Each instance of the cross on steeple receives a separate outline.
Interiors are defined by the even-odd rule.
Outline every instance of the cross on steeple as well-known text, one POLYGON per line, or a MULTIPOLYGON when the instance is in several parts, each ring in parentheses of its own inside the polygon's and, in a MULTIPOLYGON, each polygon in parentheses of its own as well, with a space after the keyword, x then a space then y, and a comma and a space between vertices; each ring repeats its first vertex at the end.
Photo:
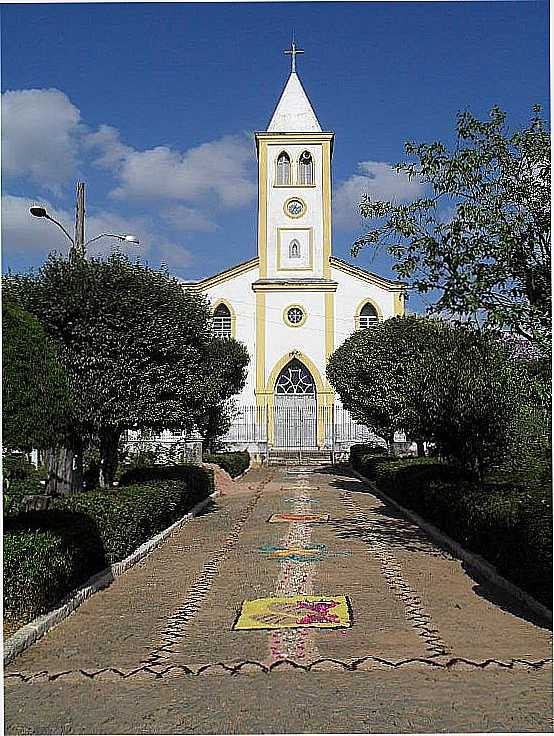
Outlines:
POLYGON ((294 41, 292 41, 290 50, 286 50, 283 52, 287 55, 291 55, 291 73, 296 73, 296 60, 295 58, 297 54, 305 53, 303 50, 297 49, 296 45, 294 41))

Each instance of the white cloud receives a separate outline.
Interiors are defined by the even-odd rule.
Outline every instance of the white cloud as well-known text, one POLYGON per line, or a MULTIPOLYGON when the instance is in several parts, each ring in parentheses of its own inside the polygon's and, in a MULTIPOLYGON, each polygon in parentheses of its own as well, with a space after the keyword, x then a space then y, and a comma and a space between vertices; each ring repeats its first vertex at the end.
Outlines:
POLYGON ((254 157, 251 142, 244 136, 225 136, 221 139, 205 143, 181 153, 166 146, 159 146, 142 151, 122 147, 119 140, 112 137, 99 144, 102 152, 98 162, 103 165, 118 158, 117 173, 120 185, 111 193, 116 199, 153 200, 170 200, 209 204, 212 209, 216 206, 235 208, 247 205, 257 195, 254 173, 254 157))
POLYGON ((161 213, 163 218, 174 228, 178 230, 189 231, 208 232, 212 232, 218 229, 218 225, 213 222, 205 215, 200 210, 182 205, 177 205, 167 208, 161 213))
POLYGON ((29 206, 39 204, 46 207, 51 216, 57 220, 68 224, 72 222, 72 217, 68 212, 52 207, 50 203, 6 194, 1 197, 1 207, 2 249, 5 255, 12 257, 22 256, 44 255, 51 251, 68 252, 69 242, 61 230, 51 222, 31 216, 29 212, 29 206))
POLYGON ((97 131, 86 135, 83 142, 85 149, 90 150, 100 150, 100 155, 96 158, 95 163, 102 168, 111 169, 120 165, 127 154, 134 150, 122 143, 120 133, 116 128, 106 125, 100 125, 97 131))
POLYGON ((160 262, 165 263, 169 269, 182 270, 191 264, 193 260, 191 253, 185 248, 179 245, 172 243, 162 243, 158 249, 158 257, 160 262))
POLYGON ((358 172, 340 184, 335 190, 333 198, 333 221, 337 227, 345 229, 354 229, 361 221, 358 206, 363 194, 368 194, 373 200, 398 201, 407 201, 422 196, 425 192, 425 185, 416 180, 409 180, 406 175, 397 173, 391 165, 385 162, 363 161, 358 164, 358 172))
POLYGON ((32 89, 26 90, 7 91, 2 96, 2 174, 7 177, 28 177, 36 183, 51 190, 56 190, 73 175, 76 167, 79 140, 79 136, 82 132, 79 111, 70 101, 64 93, 56 89, 32 89))
MULTIPOLYGON (((7 194, 2 196, 2 238, 3 250, 8 262, 17 258, 28 262, 37 256, 43 257, 51 251, 67 253, 70 243, 60 229, 50 221, 29 215, 29 207, 34 204, 40 204, 45 207, 51 216, 61 222, 72 235, 73 214, 63 209, 57 209, 47 202, 7 194)), ((101 238, 86 249, 89 256, 100 256, 105 255, 117 248, 134 260, 137 255, 142 259, 149 258, 165 260, 169 265, 180 267, 190 264, 192 257, 187 249, 160 236, 154 224, 143 217, 128 218, 112 212, 87 213, 86 224, 86 237, 88 241, 101 233, 132 234, 139 238, 141 245, 126 244, 114 238, 101 238)))
POLYGON ((217 227, 211 220, 214 209, 244 207, 256 197, 255 159, 252 141, 244 134, 226 136, 181 151, 162 145, 143 150, 139 150, 125 144, 116 128, 104 124, 92 132, 81 119, 80 111, 63 92, 57 89, 10 90, 2 95, 3 174, 7 178, 16 177, 28 180, 59 195, 62 186, 74 178, 79 168, 91 160, 112 175, 116 185, 110 195, 117 200, 167 204, 165 219, 174 227, 183 230, 210 232, 217 227), (182 204, 184 209, 170 208, 170 204, 182 204))

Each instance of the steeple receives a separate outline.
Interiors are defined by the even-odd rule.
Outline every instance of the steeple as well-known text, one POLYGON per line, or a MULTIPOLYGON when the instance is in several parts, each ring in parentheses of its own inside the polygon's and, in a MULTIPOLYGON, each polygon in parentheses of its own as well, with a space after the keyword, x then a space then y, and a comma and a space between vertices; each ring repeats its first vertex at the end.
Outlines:
POLYGON ((322 129, 296 71, 296 55, 304 52, 296 48, 294 41, 290 50, 286 50, 285 54, 291 54, 291 73, 274 112, 267 130, 268 133, 285 132, 321 132, 322 129))

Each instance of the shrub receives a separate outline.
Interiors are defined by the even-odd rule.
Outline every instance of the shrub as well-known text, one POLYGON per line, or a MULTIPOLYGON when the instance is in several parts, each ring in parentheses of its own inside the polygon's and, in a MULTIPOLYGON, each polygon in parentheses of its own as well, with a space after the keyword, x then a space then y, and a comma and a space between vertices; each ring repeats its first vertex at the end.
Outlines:
POLYGON ((214 491, 213 474, 208 470, 199 466, 188 464, 178 465, 142 465, 123 470, 119 479, 120 486, 125 486, 156 481, 178 481, 185 482, 191 493, 198 492, 202 498, 214 491))
POLYGON ((4 610, 7 621, 18 622, 31 619, 53 607, 67 593, 107 565, 101 540, 93 520, 81 514, 50 510, 45 512, 33 512, 5 525, 4 540, 4 610))
MULTIPOLYGON (((53 508, 46 511, 24 514, 6 523, 4 549, 4 604, 8 620, 30 619, 46 611, 74 588, 107 565, 123 559, 144 542, 182 516, 199 500, 207 497, 213 489, 213 474, 203 468, 182 466, 179 478, 153 480, 148 483, 124 486, 114 491, 99 490, 56 499, 53 508)), ((155 468, 168 471, 176 468, 155 468)))
POLYGON ((250 465, 250 455, 247 450, 246 451, 233 452, 212 454, 205 454, 203 458, 204 462, 217 464, 222 468, 233 478, 237 477, 246 471, 250 465))
POLYGON ((505 476, 493 482, 480 483, 456 469, 430 458, 402 459, 361 455, 351 463, 375 483, 376 487, 405 506, 421 514, 468 549, 481 555, 495 566, 500 573, 533 595, 546 605, 552 605, 552 498, 548 484, 523 486, 521 476, 505 476))

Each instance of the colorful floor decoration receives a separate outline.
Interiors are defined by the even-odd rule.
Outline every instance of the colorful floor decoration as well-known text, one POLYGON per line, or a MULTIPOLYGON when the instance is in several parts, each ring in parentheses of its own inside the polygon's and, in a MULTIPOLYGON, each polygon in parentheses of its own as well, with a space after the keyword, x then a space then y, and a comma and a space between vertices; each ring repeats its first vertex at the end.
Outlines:
POLYGON ((289 523, 293 522, 306 523, 325 523, 329 521, 329 514, 317 514, 295 513, 278 513, 272 515, 268 520, 269 523, 289 523))
POLYGON ((328 552, 326 545, 319 544, 308 547, 288 547, 276 545, 268 545, 259 548, 259 551, 266 559, 304 563, 319 562, 326 558, 332 557, 351 556, 351 551, 339 552, 328 552))
POLYGON ((237 630, 296 628, 348 628, 351 624, 351 618, 348 600, 345 596, 328 596, 298 595, 285 598, 265 598, 243 601, 241 612, 233 628, 237 630))
POLYGON ((313 505, 319 505, 320 501, 316 499, 312 499, 308 497, 301 496, 296 498, 295 497, 291 497, 283 499, 285 503, 290 503, 296 506, 300 504, 313 505))

